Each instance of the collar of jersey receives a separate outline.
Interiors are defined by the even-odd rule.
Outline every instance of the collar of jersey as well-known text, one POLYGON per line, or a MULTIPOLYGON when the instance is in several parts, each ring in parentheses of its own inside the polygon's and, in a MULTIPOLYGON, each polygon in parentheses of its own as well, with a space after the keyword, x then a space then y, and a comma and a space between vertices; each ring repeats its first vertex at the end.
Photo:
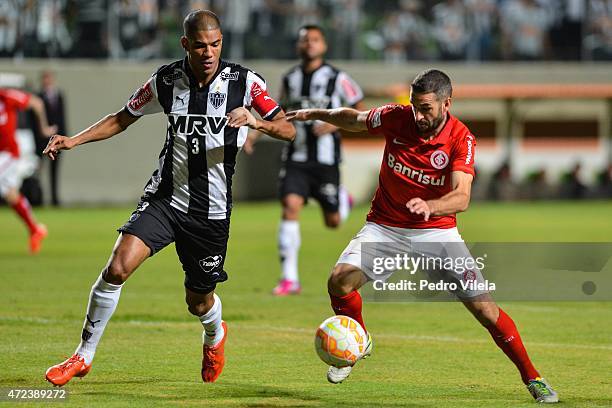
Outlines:
POLYGON ((223 69, 226 65, 225 61, 220 58, 218 68, 217 70, 211 79, 208 85, 204 86, 200 88, 197 79, 193 73, 190 66, 188 61, 188 57, 186 56, 183 61, 183 69, 187 75, 189 79, 190 88, 201 89, 207 89, 223 69))

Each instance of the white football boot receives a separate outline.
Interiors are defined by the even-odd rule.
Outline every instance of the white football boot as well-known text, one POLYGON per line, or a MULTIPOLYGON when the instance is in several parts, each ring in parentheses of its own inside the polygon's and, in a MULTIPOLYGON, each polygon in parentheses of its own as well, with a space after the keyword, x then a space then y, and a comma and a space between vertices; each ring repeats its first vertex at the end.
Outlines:
MULTIPOLYGON (((340 368, 334 366, 330 366, 327 373, 327 379, 330 383, 337 384, 343 382, 350 374, 352 370, 353 366, 349 366, 340 368)), ((360 359, 364 359, 371 355, 372 347, 372 338, 369 332, 368 334, 368 340, 365 351, 363 355, 360 359)))

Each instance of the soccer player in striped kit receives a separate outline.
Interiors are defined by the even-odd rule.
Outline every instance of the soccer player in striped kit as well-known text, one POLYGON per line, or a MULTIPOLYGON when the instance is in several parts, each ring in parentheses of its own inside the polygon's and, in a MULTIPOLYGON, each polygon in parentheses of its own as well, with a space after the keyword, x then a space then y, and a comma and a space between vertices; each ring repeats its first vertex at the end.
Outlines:
MULTIPOLYGON (((333 310, 337 315, 346 315, 355 319, 365 328, 362 312, 362 300, 358 290, 368 281, 386 281, 394 271, 378 271, 366 260, 378 257, 387 258, 394 257, 401 250, 432 259, 444 257, 450 254, 456 259, 469 259, 471 256, 456 227, 456 213, 466 211, 469 205, 473 178, 476 140, 467 127, 450 113, 452 86, 449 77, 441 71, 432 69, 420 73, 411 84, 411 106, 394 104, 364 111, 347 108, 327 109, 305 109, 287 113, 289 121, 304 121, 321 120, 350 131, 366 131, 384 137, 386 143, 380 170, 379 182, 366 223, 344 250, 333 269, 328 281, 328 288, 333 310)), ((454 294, 488 331, 497 345, 516 366, 524 384, 537 402, 550 403, 558 402, 558 395, 532 364, 514 322, 495 302, 488 291, 460 287, 454 294)), ((445 267, 437 271, 447 282, 484 281, 479 268, 463 273, 459 268, 445 267)), ((343 368, 329 367, 327 377, 331 383, 340 383, 350 375, 353 366, 343 368)), ((364 355, 370 355, 372 343, 368 333, 368 344, 364 355)))
POLYGON ((190 312, 199 318, 203 326, 203 355, 201 375, 204 382, 214 382, 221 373, 225 362, 224 346, 228 331, 226 323, 222 319, 221 299, 214 293, 217 284, 228 279, 224 268, 232 204, 231 188, 237 154, 245 142, 249 127, 282 140, 291 141, 295 136, 294 126, 286 121, 284 111, 267 93, 264 79, 248 68, 220 59, 223 38, 219 18, 208 10, 196 10, 187 15, 183 23, 184 33, 180 41, 186 53, 185 58, 159 68, 119 112, 109 115, 72 137, 54 136, 44 151, 53 160, 61 150, 68 150, 85 143, 103 140, 122 132, 142 116, 162 112, 168 116, 165 144, 159 156, 159 165, 148 182, 140 202, 128 221, 119 229, 120 233, 109 260, 92 288, 79 346, 69 359, 46 370, 46 379, 55 385, 62 386, 75 376, 82 377, 89 372, 96 349, 105 328, 117 305, 123 284, 145 260, 174 241, 185 275, 186 301, 190 312), (249 112, 252 106, 263 119, 257 119, 249 112))
MULTIPOLYGON (((280 195, 282 207, 282 217, 278 233, 278 245, 281 268, 281 278, 278 284, 273 290, 273 294, 282 296, 299 293, 301 289, 298 271, 298 256, 301 243, 299 220, 301 210, 310 197, 317 200, 322 208, 325 225, 329 228, 337 228, 350 212, 350 196, 341 184, 339 167, 341 160, 341 136, 336 126, 320 121, 311 121, 295 124, 297 133, 294 141, 286 146, 283 156, 283 165, 280 175, 280 195)), ((327 50, 327 45, 322 28, 316 25, 306 25, 298 30, 297 51, 301 61, 283 77, 280 102, 287 110, 316 107, 323 108, 333 108, 348 106, 359 110, 366 109, 362 102, 363 93, 358 84, 345 72, 327 63, 324 58, 327 50)))

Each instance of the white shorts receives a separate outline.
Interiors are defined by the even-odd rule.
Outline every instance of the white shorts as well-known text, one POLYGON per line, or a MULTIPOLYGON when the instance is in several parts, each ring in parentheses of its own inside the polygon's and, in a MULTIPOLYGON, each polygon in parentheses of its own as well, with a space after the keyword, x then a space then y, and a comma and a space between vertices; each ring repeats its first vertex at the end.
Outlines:
POLYGON ((405 255, 427 267, 415 268, 428 275, 430 281, 442 280, 446 282, 455 282, 457 290, 451 292, 461 298, 469 298, 489 292, 481 290, 464 289, 460 283, 468 280, 483 283, 484 279, 476 261, 472 256, 456 228, 444 229, 407 229, 382 225, 370 222, 366 222, 364 226, 351 241, 341 255, 336 264, 350 264, 360 269, 370 281, 385 281, 391 277, 395 271, 404 268, 395 266, 384 267, 383 262, 386 258, 401 261, 401 265, 408 265, 408 270, 415 266, 413 261, 405 263, 406 259, 405 255))
POLYGON ((5 196, 11 188, 20 188, 22 180, 20 169, 19 160, 6 151, 0 151, 0 195, 5 196))

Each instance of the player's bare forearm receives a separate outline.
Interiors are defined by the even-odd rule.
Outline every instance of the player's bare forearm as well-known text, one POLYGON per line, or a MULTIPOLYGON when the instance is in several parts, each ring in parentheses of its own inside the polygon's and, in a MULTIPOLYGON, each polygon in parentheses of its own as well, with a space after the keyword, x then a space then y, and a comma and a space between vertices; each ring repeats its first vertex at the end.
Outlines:
POLYGON ((441 216, 454 214, 466 211, 468 208, 470 200, 470 195, 462 191, 454 190, 438 199, 426 201, 430 208, 432 216, 441 216))
POLYGON ((337 108, 333 109, 306 109, 289 112, 287 114, 287 119, 291 121, 295 120, 302 121, 320 120, 336 126, 339 128, 349 131, 354 131, 354 132, 367 130, 366 119, 367 119, 368 111, 360 111, 350 108, 337 108))
POLYGON ((227 116, 228 121, 226 126, 237 128, 244 126, 247 126, 252 129, 268 135, 274 138, 285 141, 290 141, 294 140, 296 133, 295 127, 287 121, 285 114, 282 110, 275 115, 271 120, 256 119, 250 111, 244 107, 238 107, 230 112, 227 116))
POLYGON ((287 141, 294 141, 296 134, 296 128, 286 119, 285 115, 282 111, 274 117, 274 119, 269 121, 261 119, 256 119, 254 129, 276 139, 287 141))
POLYGON ((43 152, 44 155, 48 155, 53 161, 61 150, 69 150, 79 145, 83 144, 107 139, 123 131, 138 119, 138 117, 134 117, 128 114, 124 109, 116 113, 108 115, 86 129, 80 132, 73 137, 69 137, 58 135, 52 137, 43 152))
POLYGON ((471 184, 473 179, 473 175, 460 171, 455 171, 451 174, 453 186, 452 191, 437 199, 426 201, 418 197, 413 198, 406 203, 406 207, 414 214, 422 215, 427 222, 431 216, 441 216, 455 214, 461 212, 466 211, 469 205, 471 193, 471 184))
POLYGON ((72 147, 87 143, 104 140, 114 136, 122 132, 139 118, 128 114, 124 109, 120 111, 106 116, 88 128, 80 132, 76 135, 70 138, 73 143, 72 147))

